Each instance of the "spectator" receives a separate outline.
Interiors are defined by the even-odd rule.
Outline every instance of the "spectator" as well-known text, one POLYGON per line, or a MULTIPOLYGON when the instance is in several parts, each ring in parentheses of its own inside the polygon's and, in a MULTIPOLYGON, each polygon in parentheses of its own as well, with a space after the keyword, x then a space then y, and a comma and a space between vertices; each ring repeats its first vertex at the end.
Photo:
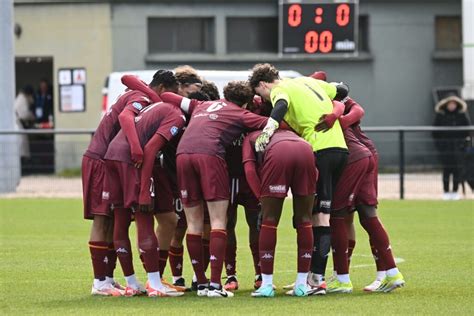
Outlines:
MULTIPOLYGON (((16 123, 19 129, 25 129, 33 127, 35 120, 35 116, 30 110, 34 102, 34 91, 32 85, 27 85, 20 90, 15 100, 14 104, 14 108, 16 119, 16 123)), ((22 135, 20 143, 20 151, 21 157, 26 159, 30 157, 30 152, 28 139, 28 135, 22 135)))
POLYGON ((35 108, 36 123, 45 123, 49 122, 52 123, 53 111, 53 100, 48 81, 45 79, 41 79, 39 86, 39 90, 35 98, 35 105, 34 110, 35 108))
MULTIPOLYGON (((438 150, 443 169, 443 187, 444 191, 443 200, 458 200, 461 196, 457 193, 459 184, 463 181, 462 176, 462 170, 465 148, 465 140, 469 133, 468 131, 436 131, 432 133, 435 140, 435 145, 438 150), (452 174, 452 191, 450 191, 450 178, 452 174)), ((466 113, 468 104, 456 95, 450 95, 436 104, 435 109, 436 114, 434 124, 434 126, 454 127, 457 126, 467 126, 471 124, 466 113)))

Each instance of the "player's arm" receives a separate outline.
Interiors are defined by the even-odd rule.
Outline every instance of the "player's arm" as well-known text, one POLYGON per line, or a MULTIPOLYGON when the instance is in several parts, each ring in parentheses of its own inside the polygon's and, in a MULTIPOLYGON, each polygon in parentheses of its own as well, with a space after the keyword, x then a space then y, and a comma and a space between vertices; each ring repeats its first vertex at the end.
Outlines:
POLYGON ((283 89, 279 87, 274 87, 271 93, 271 99, 273 106, 272 111, 266 125, 261 133, 256 140, 255 144, 255 148, 257 152, 263 152, 266 146, 269 142, 271 137, 274 133, 279 127, 280 122, 282 121, 288 110, 290 99, 287 93, 283 89))
POLYGON ((130 89, 135 90, 142 92, 148 96, 153 102, 153 103, 160 102, 162 101, 155 91, 150 88, 146 83, 141 80, 136 76, 132 75, 125 75, 121 77, 121 82, 130 89))
POLYGON ((247 136, 244 140, 242 147, 242 154, 244 170, 246 179, 255 197, 260 198, 260 193, 261 181, 258 175, 257 170, 256 158, 254 150, 252 145, 250 141, 250 136, 247 136))
POLYGON ((318 123, 315 128, 316 131, 321 132, 326 132, 333 127, 334 124, 337 119, 341 117, 341 116, 344 112, 345 107, 343 103, 336 101, 332 101, 333 105, 333 112, 329 114, 325 114, 321 116, 318 123))
POLYGON ((161 99, 165 102, 174 105, 178 107, 184 112, 187 114, 192 114, 197 105, 198 105, 203 102, 201 101, 187 98, 171 92, 165 92, 160 95, 161 99))
POLYGON ((358 122, 364 117, 365 113, 363 109, 358 103, 351 99, 349 99, 345 102, 350 102, 349 107, 350 105, 350 109, 347 114, 342 116, 339 120, 340 123, 342 128, 345 129, 350 126, 357 122, 358 122))
POLYGON ((156 154, 165 146, 167 142, 166 138, 159 134, 154 134, 152 138, 148 141, 144 148, 143 163, 141 174, 139 201, 139 210, 146 212, 150 211, 151 203, 151 192, 153 191, 152 184, 152 172, 156 154))
POLYGON ((137 132, 135 126, 135 118, 139 110, 146 106, 139 102, 132 102, 127 105, 118 117, 121 128, 125 135, 130 146, 131 152, 131 159, 135 166, 135 167, 140 168, 143 160, 143 151, 140 144, 137 132))

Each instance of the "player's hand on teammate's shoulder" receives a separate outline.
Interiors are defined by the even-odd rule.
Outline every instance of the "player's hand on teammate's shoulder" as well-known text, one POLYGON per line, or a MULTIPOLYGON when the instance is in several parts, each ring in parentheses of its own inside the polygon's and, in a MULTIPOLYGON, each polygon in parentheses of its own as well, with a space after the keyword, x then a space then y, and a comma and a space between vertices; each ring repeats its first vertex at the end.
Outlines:
POLYGON ((336 118, 334 114, 330 113, 332 114, 325 114, 321 116, 318 123, 315 127, 315 131, 320 132, 326 132, 332 128, 337 118, 336 118))

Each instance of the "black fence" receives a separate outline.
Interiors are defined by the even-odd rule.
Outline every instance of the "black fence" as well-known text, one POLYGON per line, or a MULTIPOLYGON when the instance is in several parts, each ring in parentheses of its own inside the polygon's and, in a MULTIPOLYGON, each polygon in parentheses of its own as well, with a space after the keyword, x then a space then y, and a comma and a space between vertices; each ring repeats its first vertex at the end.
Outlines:
MULTIPOLYGON (((409 127, 401 126, 390 127, 364 127, 364 131, 375 141, 379 155, 379 195, 383 198, 412 198, 427 199, 440 198, 443 192, 442 170, 445 165, 440 158, 442 154, 436 146, 432 133, 436 132, 440 134, 456 131, 467 131, 470 136, 466 138, 459 150, 459 159, 451 162, 454 167, 457 163, 462 175, 461 192, 473 195, 468 180, 474 178, 474 148, 473 144, 474 126, 464 127, 442 127, 420 126, 409 127)), ((22 158, 22 173, 25 179, 36 179, 31 177, 42 175, 50 176, 47 181, 68 181, 68 177, 78 180, 82 156, 95 130, 91 129, 57 129, 45 130, 26 130, 10 131, 0 130, 0 135, 5 142, 26 140, 30 154, 28 158, 22 158)), ((44 184, 27 184, 31 186, 27 191, 32 192, 36 190, 40 191, 44 184)), ((1 150, 4 146, 0 142, 0 154, 9 155, 1 150)), ((77 190, 76 184, 73 189, 77 190)))

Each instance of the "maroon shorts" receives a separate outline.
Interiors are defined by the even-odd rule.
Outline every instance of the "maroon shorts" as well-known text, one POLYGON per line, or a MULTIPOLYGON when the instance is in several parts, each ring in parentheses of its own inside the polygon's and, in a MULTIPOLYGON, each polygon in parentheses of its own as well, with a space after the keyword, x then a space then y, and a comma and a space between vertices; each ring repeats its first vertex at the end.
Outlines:
POLYGON ((110 204, 121 207, 130 208, 138 206, 138 201, 140 190, 139 170, 130 164, 118 161, 106 160, 105 164, 106 166, 106 179, 104 187, 104 199, 108 200, 110 204))
POLYGON ((177 168, 178 186, 183 204, 186 206, 194 206, 198 202, 203 200, 208 201, 229 200, 228 172, 225 160, 220 157, 202 154, 181 154, 177 156, 177 168))
POLYGON ((258 200, 253 193, 244 176, 240 176, 242 177, 237 177, 231 178, 230 185, 230 189, 231 195, 230 200, 230 204, 242 205, 246 210, 255 210, 260 211, 260 204, 258 200))
POLYGON ((153 177, 155 185, 154 209, 157 214, 162 214, 172 212, 176 210, 176 200, 179 199, 176 187, 173 191, 173 186, 171 181, 165 169, 158 165, 155 165, 153 171, 153 177))
POLYGON ((377 181, 378 173, 377 162, 376 164, 377 159, 375 159, 371 156, 369 160, 367 171, 362 180, 359 189, 356 194, 355 199, 355 205, 367 205, 374 206, 378 204, 377 195, 377 181))
POLYGON ((261 180, 261 197, 272 197, 283 198, 287 196, 288 189, 291 188, 293 195, 302 196, 314 195, 316 190, 316 185, 318 173, 315 167, 314 155, 311 146, 306 143, 293 141, 280 141, 272 146, 265 154, 265 160, 260 170, 261 180))
POLYGON ((367 177, 367 172, 369 167, 370 161, 369 156, 349 164, 345 167, 340 177, 335 190, 332 202, 332 209, 335 210, 349 209, 350 210, 354 207, 357 195, 362 187, 363 183, 365 177, 367 177))
POLYGON ((87 156, 83 156, 82 163, 82 176, 84 216, 85 219, 93 219, 94 215, 111 216, 110 208, 110 204, 102 199, 105 176, 105 164, 103 160, 93 159, 87 156))

